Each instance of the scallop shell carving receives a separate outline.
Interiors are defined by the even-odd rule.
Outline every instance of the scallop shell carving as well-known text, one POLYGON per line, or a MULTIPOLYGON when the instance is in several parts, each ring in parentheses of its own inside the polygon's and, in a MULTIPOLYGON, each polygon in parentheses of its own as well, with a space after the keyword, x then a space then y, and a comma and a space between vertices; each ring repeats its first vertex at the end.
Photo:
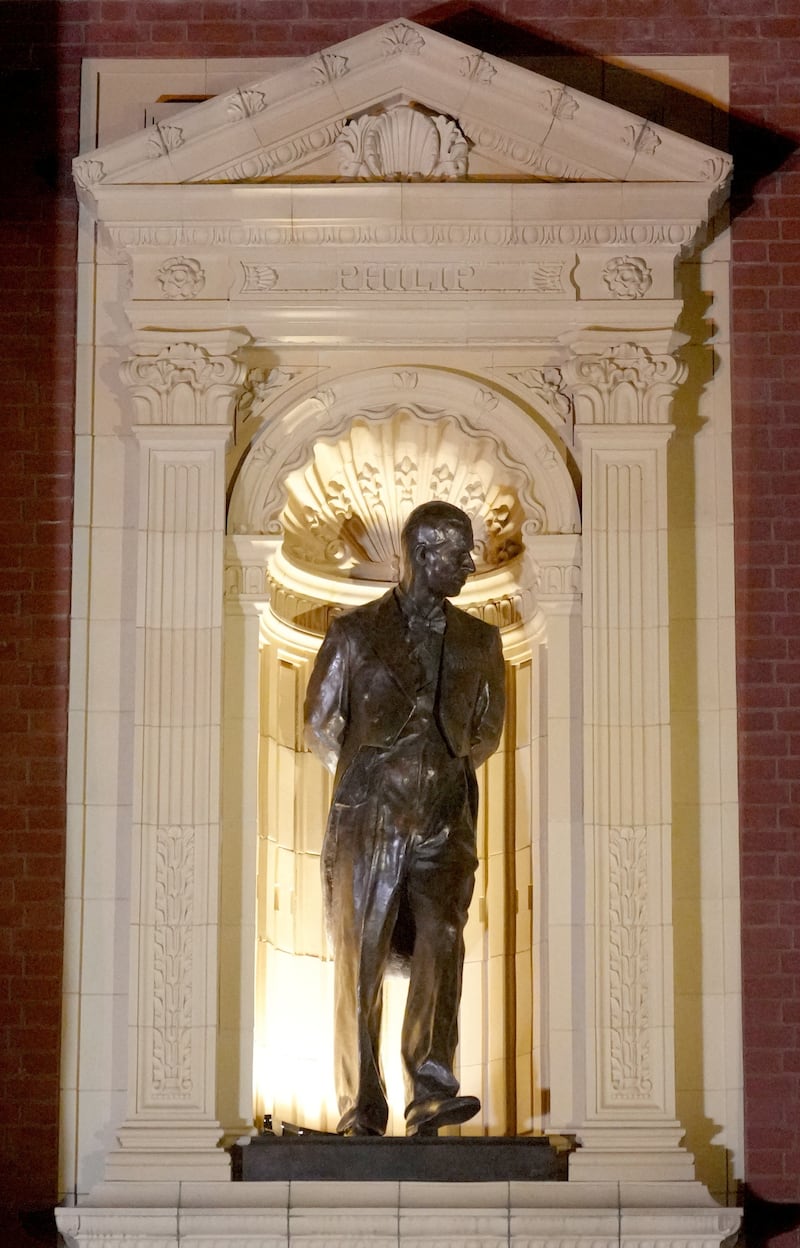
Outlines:
POLYGON ((389 180, 439 180, 466 177, 468 148, 466 138, 453 120, 440 115, 430 116, 408 105, 399 105, 377 115, 364 115, 347 123, 337 142, 341 173, 344 177, 389 180))
POLYGON ((478 571, 487 571, 508 562, 521 552, 523 513, 519 500, 522 482, 515 471, 500 464, 490 438, 467 438, 453 417, 442 415, 437 420, 424 419, 408 409, 400 409, 388 420, 355 419, 344 436, 332 443, 317 442, 312 461, 289 475, 286 484, 288 498, 281 517, 285 554, 296 564, 350 579, 391 581, 397 576, 401 529, 410 511, 420 503, 435 498, 453 503, 471 515, 476 544, 475 560, 478 571))

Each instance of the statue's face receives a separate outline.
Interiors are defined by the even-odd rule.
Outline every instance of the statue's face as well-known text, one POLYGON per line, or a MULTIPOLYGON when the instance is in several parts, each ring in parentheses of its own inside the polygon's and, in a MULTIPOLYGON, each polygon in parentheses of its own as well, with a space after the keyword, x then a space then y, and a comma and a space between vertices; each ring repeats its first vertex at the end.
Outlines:
POLYGON ((424 581, 429 591, 436 597, 453 597, 459 594, 470 574, 476 570, 471 554, 474 543, 471 528, 453 526, 446 529, 444 541, 436 545, 421 544, 417 566, 417 573, 424 581))

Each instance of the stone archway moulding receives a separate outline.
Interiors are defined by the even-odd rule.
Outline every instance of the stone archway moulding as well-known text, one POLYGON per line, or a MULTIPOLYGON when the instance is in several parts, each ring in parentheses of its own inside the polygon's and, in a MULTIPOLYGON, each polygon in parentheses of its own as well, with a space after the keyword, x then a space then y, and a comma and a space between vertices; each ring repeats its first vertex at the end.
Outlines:
MULTIPOLYGON (((113 1245, 124 1232, 158 1248, 195 1248, 213 1228, 215 1243, 268 1248, 304 1237, 283 1190, 269 1196, 232 1185, 221 1137, 247 1128, 250 1075, 244 1055, 252 1032, 252 967, 240 950, 256 941, 246 846, 253 814, 241 792, 226 809, 222 651, 240 634, 244 654, 259 632, 253 604, 271 593, 262 549, 275 544, 283 478, 308 460, 312 439, 333 437, 359 411, 375 420, 405 407, 423 421, 438 410, 531 477, 518 496, 530 541, 526 575, 548 631, 547 983, 542 987, 550 1127, 574 1134, 580 1144, 562 1191, 484 1193, 469 1214, 450 1212, 414 1242, 460 1242, 480 1228, 486 1245, 559 1239, 559 1220, 584 1182, 595 1180, 593 1242, 642 1241, 718 1242, 737 1225, 696 1182, 676 1114, 672 945, 667 448, 673 399, 682 381, 679 264, 698 244, 730 171, 725 154, 408 22, 394 22, 78 159, 74 170, 86 218, 98 222, 94 323, 83 361, 97 385, 92 424, 85 433, 95 509, 80 529, 92 575, 75 653, 88 675, 73 727, 72 866, 80 880, 99 824, 115 828, 114 861, 130 888, 111 911, 77 885, 80 943, 68 957, 67 1029, 81 1054, 66 1112, 75 1118, 78 1207, 58 1212, 69 1243, 113 1245), (85 1087, 90 996, 94 1031, 109 1037, 113 1070, 102 1088, 85 1087), (82 951, 101 940, 110 913, 121 958, 98 971, 82 951), (490 1232, 480 1220, 495 1202, 506 1211, 490 1232), (91 674, 106 662, 113 676, 97 694, 91 674), (112 723, 117 751, 100 740, 112 723)), ((346 1227, 332 1224, 325 1243, 349 1242, 370 1217, 354 1195, 346 1227)), ((235 739, 245 742, 256 713, 243 666, 235 739)), ((402 1191, 383 1210, 391 1236, 403 1222, 402 1191)))

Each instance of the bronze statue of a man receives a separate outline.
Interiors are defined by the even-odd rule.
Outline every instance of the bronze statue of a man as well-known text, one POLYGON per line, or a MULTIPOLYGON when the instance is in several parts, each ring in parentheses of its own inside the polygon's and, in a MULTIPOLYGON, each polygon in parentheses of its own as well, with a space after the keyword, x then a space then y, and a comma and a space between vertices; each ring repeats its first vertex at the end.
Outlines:
POLYGON ((433 501, 415 508, 403 528, 401 583, 376 602, 350 610, 331 623, 311 675, 306 702, 306 741, 335 775, 335 787, 322 854, 323 886, 335 964, 335 1074, 341 1118, 337 1130, 344 1135, 383 1135, 389 1115, 378 1053, 383 979, 389 965, 400 963, 410 976, 402 1033, 402 1053, 407 1093, 406 1134, 435 1134, 440 1126, 466 1121, 480 1109, 478 1098, 460 1095, 453 1071, 464 954, 463 934, 476 871, 477 768, 498 746, 504 716, 504 671, 499 630, 453 607, 446 599, 459 593, 475 566, 472 560, 473 534, 469 516, 451 504, 433 501))

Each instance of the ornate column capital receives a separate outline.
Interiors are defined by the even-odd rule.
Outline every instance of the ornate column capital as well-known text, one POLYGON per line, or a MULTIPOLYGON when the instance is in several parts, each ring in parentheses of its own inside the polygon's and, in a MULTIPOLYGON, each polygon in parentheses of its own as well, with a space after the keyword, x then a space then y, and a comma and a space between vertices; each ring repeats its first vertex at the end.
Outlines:
POLYGON ((686 377, 687 365, 671 353, 653 349, 641 342, 621 341, 593 348, 587 343, 575 344, 572 357, 564 363, 562 372, 572 395, 576 426, 597 425, 667 425, 670 421, 672 399, 677 388, 686 377))
POLYGON ((248 340, 246 335, 233 331, 177 339, 154 333, 136 342, 131 356, 121 364, 120 375, 130 390, 138 425, 198 426, 224 425, 232 428, 236 398, 247 374, 247 365, 236 359, 236 352, 248 340))

